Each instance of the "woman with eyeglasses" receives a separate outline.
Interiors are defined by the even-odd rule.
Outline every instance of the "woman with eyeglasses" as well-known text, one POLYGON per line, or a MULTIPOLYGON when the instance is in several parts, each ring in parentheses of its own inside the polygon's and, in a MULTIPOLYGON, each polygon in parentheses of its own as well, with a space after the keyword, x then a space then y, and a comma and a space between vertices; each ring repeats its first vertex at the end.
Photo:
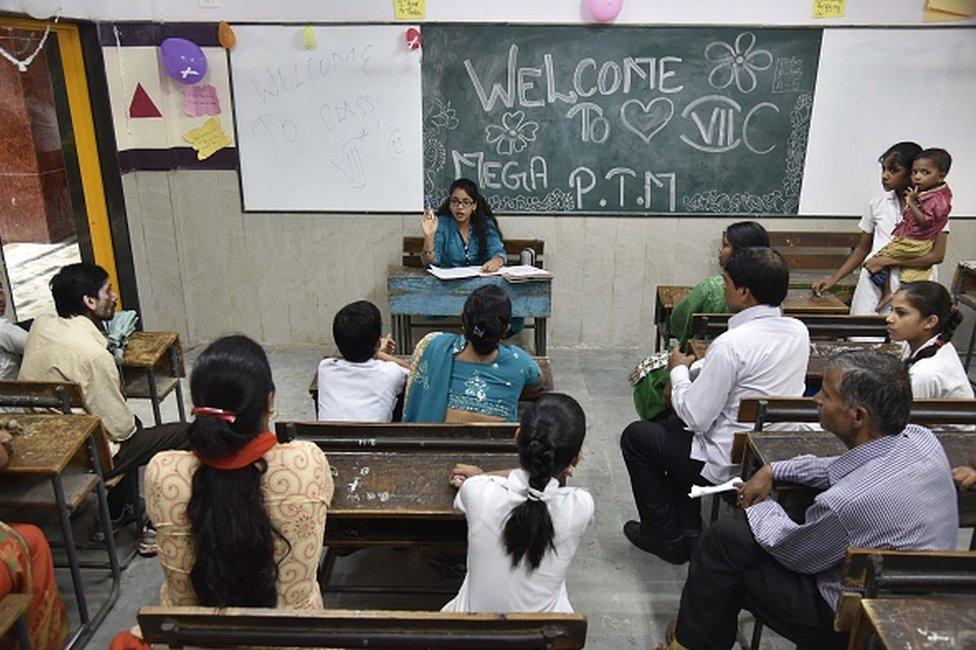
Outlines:
POLYGON ((451 184, 449 196, 435 212, 428 207, 421 218, 424 240, 422 257, 426 263, 441 267, 455 267, 481 265, 483 272, 494 272, 505 264, 506 252, 502 242, 501 231, 488 203, 480 194, 478 187, 473 181, 461 177, 451 184))

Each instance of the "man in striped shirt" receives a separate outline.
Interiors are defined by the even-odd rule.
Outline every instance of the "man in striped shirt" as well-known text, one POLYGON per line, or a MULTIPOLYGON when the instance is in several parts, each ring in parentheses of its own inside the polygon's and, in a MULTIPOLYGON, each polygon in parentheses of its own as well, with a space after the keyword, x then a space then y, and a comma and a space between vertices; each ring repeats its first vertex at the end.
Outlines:
POLYGON ((833 459, 801 456, 765 467, 740 489, 739 502, 747 517, 717 521, 703 536, 694 553, 682 597, 673 648, 729 648, 735 643, 738 611, 750 609, 770 627, 802 647, 846 647, 846 640, 833 631, 833 621, 841 590, 842 567, 848 547, 871 547, 905 550, 954 549, 958 525, 957 499, 947 458, 938 440, 925 428, 907 424, 912 397, 910 380, 904 366, 896 358, 878 351, 853 351, 837 355, 829 361, 821 390, 815 397, 822 427, 836 434, 849 450, 833 459), (767 498, 774 481, 797 483, 821 490, 800 525, 790 519, 779 504, 767 498))

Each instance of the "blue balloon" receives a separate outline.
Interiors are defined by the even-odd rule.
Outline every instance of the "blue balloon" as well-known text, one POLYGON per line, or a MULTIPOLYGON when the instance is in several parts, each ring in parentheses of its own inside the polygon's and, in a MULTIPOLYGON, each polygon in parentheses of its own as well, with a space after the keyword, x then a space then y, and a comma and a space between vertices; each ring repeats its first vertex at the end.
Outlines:
POLYGON ((174 79, 184 84, 193 84, 202 80, 206 73, 207 65, 205 54, 199 46, 189 40, 181 38, 166 38, 160 46, 163 64, 167 73, 174 79))

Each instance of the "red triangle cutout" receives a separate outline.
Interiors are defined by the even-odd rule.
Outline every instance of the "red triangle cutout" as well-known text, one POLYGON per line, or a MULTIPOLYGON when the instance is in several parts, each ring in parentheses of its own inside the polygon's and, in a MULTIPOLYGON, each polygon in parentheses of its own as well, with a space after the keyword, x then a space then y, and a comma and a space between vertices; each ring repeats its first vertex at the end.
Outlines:
POLYGON ((129 108, 129 114, 131 118, 153 118, 162 117, 161 113, 141 84, 142 83, 138 83, 129 108))

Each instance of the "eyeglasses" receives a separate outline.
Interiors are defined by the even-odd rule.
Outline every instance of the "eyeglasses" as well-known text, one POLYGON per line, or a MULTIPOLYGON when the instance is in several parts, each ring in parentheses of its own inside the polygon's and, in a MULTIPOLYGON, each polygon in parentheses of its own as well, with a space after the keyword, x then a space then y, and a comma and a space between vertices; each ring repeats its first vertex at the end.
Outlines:
POLYGON ((461 199, 451 198, 449 202, 450 206, 455 207, 461 206, 462 207, 467 208, 475 204, 475 201, 467 199, 461 199))

